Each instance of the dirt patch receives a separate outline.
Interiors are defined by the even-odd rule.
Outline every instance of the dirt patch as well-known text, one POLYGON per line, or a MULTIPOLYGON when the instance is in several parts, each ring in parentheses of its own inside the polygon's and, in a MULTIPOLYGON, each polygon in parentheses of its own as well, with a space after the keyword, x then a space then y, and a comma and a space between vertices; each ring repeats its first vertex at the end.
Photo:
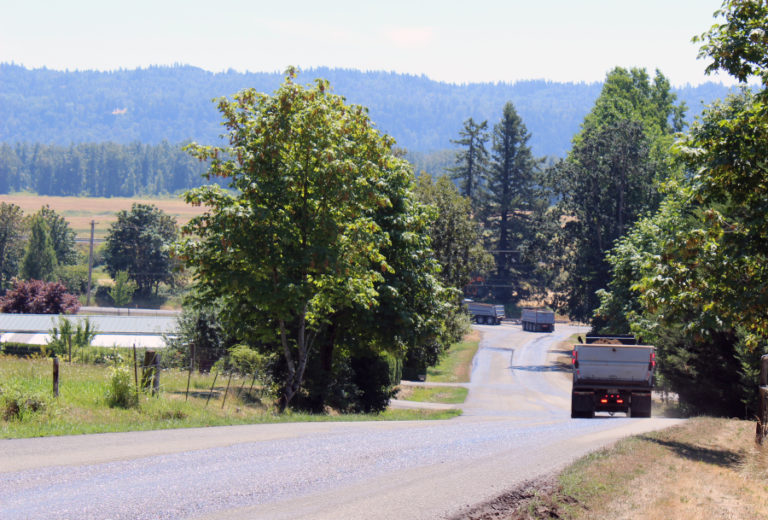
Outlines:
POLYGON ((532 481, 528 481, 488 502, 474 507, 451 518, 451 520, 517 520, 550 519, 565 518, 564 506, 579 507, 578 500, 564 493, 555 474, 548 477, 532 481))

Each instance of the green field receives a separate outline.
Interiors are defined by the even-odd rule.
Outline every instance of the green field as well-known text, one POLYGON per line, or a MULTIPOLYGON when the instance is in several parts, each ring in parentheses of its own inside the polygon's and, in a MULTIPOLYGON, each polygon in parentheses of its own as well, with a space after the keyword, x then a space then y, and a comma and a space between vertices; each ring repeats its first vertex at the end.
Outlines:
POLYGON ((220 375, 213 387, 214 375, 193 373, 188 399, 186 395, 187 372, 176 370, 163 370, 160 377, 161 387, 158 397, 141 392, 138 406, 129 408, 110 407, 107 402, 111 364, 60 363, 60 395, 56 399, 52 397, 52 360, 47 358, 26 359, 0 355, 0 438, 11 438, 158 429, 241 424, 310 421, 351 421, 439 419, 455 417, 460 411, 390 410, 380 414, 331 414, 275 413, 274 401, 262 394, 258 383, 250 390, 252 379, 235 377, 231 381, 220 375))

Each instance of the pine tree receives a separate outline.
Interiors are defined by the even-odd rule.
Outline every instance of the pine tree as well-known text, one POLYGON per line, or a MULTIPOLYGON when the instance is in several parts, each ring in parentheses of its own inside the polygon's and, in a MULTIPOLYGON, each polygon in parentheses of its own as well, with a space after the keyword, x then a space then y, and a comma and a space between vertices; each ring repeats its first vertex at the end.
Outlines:
POLYGON ((533 157, 528 142, 530 135, 512 103, 508 102, 504 107, 501 121, 494 126, 493 135, 492 161, 488 183, 490 195, 490 211, 489 226, 493 231, 493 240, 496 251, 496 261, 497 273, 495 294, 497 299, 507 302, 524 298, 528 294, 527 278, 532 273, 534 265, 523 252, 531 237, 531 213, 535 196, 535 173, 538 167, 539 161, 533 157))
POLYGON ((450 141, 453 143, 463 147, 462 151, 458 152, 456 156, 456 167, 449 169, 451 179, 459 179, 459 185, 462 195, 470 199, 473 210, 477 213, 485 202, 486 180, 488 164, 488 152, 486 148, 486 143, 488 139, 487 122, 475 123, 472 117, 465 121, 463 130, 459 132, 460 139, 450 141))

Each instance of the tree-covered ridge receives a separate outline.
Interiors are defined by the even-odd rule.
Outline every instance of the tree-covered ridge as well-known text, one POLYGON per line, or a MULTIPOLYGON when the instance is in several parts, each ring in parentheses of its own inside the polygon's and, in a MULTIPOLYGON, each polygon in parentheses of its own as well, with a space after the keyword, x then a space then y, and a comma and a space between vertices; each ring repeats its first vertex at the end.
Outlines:
POLYGON ((189 156, 180 146, 162 142, 156 145, 134 143, 123 145, 109 142, 65 146, 34 144, 0 144, 0 193, 31 191, 40 195, 109 197, 166 194, 199 186, 206 182, 202 177, 206 165, 189 156))
MULTIPOLYGON (((30 70, 16 64, 0 64, 0 142, 36 142, 66 146, 78 143, 111 141, 124 144, 135 142, 150 143, 194 141, 208 143, 217 142, 223 130, 212 99, 225 93, 230 95, 247 87, 271 94, 282 81, 279 73, 241 73, 233 71, 213 73, 189 66, 160 67, 106 72, 38 69, 30 70)), ((541 80, 522 81, 514 83, 483 83, 456 85, 434 81, 426 77, 392 73, 320 68, 306 71, 302 77, 324 77, 350 102, 366 106, 379 129, 393 136, 401 147, 414 152, 426 152, 451 148, 450 142, 468 117, 495 124, 504 105, 509 101, 514 104, 531 134, 530 145, 535 156, 564 156, 574 135, 602 89, 602 83, 558 83, 541 80)), ((672 90, 690 107, 689 118, 699 113, 705 103, 726 95, 728 89, 718 83, 672 90)))

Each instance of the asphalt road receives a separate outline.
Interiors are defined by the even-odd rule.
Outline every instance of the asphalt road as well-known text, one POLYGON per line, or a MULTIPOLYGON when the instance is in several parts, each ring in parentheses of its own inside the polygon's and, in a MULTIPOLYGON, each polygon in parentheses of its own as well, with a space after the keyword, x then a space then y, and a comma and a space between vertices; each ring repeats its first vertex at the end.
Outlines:
POLYGON ((552 362, 554 345, 577 329, 561 326, 552 334, 522 332, 518 325, 479 326, 485 335, 475 359, 464 416, 447 421, 277 424, 0 441, 0 519, 152 519, 179 518, 288 519, 427 519, 452 517, 473 505, 493 498, 523 481, 553 472, 580 456, 626 435, 669 426, 676 420, 612 417, 573 420, 569 414, 570 381, 552 362))

